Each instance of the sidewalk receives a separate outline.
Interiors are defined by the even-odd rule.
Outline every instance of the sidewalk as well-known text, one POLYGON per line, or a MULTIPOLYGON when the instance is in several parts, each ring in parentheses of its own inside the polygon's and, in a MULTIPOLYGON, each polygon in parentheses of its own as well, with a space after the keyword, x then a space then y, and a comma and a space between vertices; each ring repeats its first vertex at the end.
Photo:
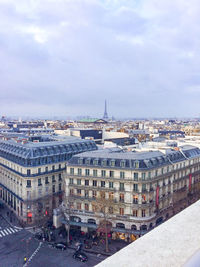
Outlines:
POLYGON ((20 224, 20 223, 17 218, 15 214, 10 209, 9 210, 5 204, 4 203, 4 208, 1 208, 0 211, 0 216, 2 216, 7 222, 11 227, 14 227, 18 229, 22 229, 23 228, 20 224))
MULTIPOLYGON (((108 244, 109 250, 109 252, 106 252, 105 249, 105 243, 101 242, 98 242, 98 245, 92 245, 92 247, 88 249, 85 248, 84 240, 89 240, 85 238, 87 237, 80 237, 82 238, 78 238, 74 239, 74 237, 70 246, 67 247, 70 249, 77 249, 77 242, 81 242, 83 244, 82 251, 84 251, 86 253, 100 254, 106 256, 110 256, 112 255, 129 244, 129 243, 126 242, 121 240, 109 240, 109 246, 108 244)), ((54 234, 56 235, 56 243, 62 242, 66 243, 67 241, 67 237, 63 237, 59 236, 57 229, 54 231, 58 233, 54 234)))

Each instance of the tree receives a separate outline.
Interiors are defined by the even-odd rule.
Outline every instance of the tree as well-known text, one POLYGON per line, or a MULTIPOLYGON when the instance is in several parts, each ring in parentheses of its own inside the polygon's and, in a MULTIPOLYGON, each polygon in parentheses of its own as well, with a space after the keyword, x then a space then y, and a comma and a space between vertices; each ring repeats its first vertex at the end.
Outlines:
POLYGON ((61 212, 67 223, 67 243, 69 246, 70 241, 69 237, 70 233, 70 219, 73 213, 74 206, 73 203, 73 198, 72 200, 71 196, 65 196, 65 197, 61 205, 60 204, 60 208, 61 212))
POLYGON ((93 209, 97 212, 96 216, 103 220, 100 222, 98 230, 101 232, 105 233, 105 240, 106 252, 110 251, 109 250, 108 245, 108 234, 111 230, 112 223, 108 220, 112 220, 114 211, 116 210, 116 204, 113 198, 106 198, 105 196, 105 192, 101 191, 100 190, 98 198, 97 196, 95 200, 95 201, 92 202, 93 209))

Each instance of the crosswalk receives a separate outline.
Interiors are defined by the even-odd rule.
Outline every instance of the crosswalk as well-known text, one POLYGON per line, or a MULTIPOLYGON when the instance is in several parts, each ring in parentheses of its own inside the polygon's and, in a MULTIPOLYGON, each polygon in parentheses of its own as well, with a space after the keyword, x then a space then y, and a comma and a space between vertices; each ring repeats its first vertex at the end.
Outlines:
POLYGON ((2 230, 0 228, 0 238, 1 238, 8 235, 17 233, 17 232, 21 230, 13 227, 8 227, 2 230))

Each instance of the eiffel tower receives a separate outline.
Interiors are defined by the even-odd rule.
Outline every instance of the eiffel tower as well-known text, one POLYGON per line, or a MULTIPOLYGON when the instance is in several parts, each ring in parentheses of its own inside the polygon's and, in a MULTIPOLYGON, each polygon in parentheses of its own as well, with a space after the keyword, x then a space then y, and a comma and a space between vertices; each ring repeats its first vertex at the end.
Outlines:
POLYGON ((107 107, 107 103, 105 99, 105 106, 103 119, 106 120, 108 120, 107 107))

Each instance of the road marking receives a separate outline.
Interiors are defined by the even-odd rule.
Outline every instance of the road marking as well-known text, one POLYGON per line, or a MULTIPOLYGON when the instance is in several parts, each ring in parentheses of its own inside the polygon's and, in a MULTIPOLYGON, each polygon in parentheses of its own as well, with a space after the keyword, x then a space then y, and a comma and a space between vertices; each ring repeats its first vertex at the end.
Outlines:
POLYGON ((4 237, 6 235, 3 231, 2 229, 1 233, 4 237))
POLYGON ((9 234, 6 230, 5 228, 3 231, 6 233, 7 236, 9 234))
POLYGON ((13 233, 7 228, 6 230, 7 230, 9 234, 13 233))
POLYGON ((9 228, 12 233, 15 233, 15 229, 11 228, 9 228))

